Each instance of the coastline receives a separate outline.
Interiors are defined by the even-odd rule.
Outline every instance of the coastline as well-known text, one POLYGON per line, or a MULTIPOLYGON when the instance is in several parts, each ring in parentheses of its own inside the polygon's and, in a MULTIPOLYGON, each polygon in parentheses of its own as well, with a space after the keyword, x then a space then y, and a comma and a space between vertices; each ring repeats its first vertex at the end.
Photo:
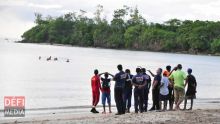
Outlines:
POLYGON ((196 54, 191 52, 185 51, 171 52, 173 51, 160 51, 144 50, 130 49, 116 48, 112 48, 102 47, 86 46, 71 45, 67 44, 62 44, 52 43, 54 44, 46 43, 35 43, 27 42, 15 41, 15 43, 27 43, 32 44, 45 45, 58 46, 71 47, 75 47, 88 48, 92 48, 103 49, 118 50, 122 50, 133 51, 148 52, 163 53, 178 54, 194 55, 198 55, 209 56, 220 56, 220 53, 210 54, 212 53, 196 53, 196 54))
MULTIPOLYGON (((116 107, 112 107, 113 113, 101 114, 102 108, 100 105, 97 109, 100 113, 98 114, 94 114, 90 113, 91 107, 88 106, 79 108, 77 108, 81 106, 75 107, 64 107, 58 110, 51 108, 44 110, 26 110, 26 116, 18 118, 14 117, 3 117, 4 112, 0 112, 1 117, 0 118, 0 124, 12 124, 16 123, 37 124, 54 124, 52 123, 65 124, 73 123, 82 124, 126 124, 144 124, 161 123, 166 124, 164 123, 175 124, 201 124, 216 123, 220 123, 220 103, 211 102, 203 104, 200 104, 196 102, 194 106, 193 110, 167 111, 163 112, 151 111, 147 111, 149 112, 135 114, 132 106, 131 113, 127 113, 119 116, 114 114, 116 113, 116 107)), ((108 113, 108 108, 107 111, 108 113)))
POLYGON ((50 124, 54 123, 63 124, 71 123, 84 124, 104 124, 102 123, 109 124, 134 124, 132 123, 140 124, 144 124, 161 123, 166 124, 164 123, 175 124, 201 124, 216 123, 220 123, 220 108, 216 109, 198 109, 190 111, 174 111, 158 112, 152 111, 154 112, 148 112, 136 114, 133 112, 123 115, 118 116, 114 113, 108 114, 110 113, 104 114, 91 114, 93 113, 76 114, 69 113, 63 114, 55 114, 40 116, 31 117, 17 118, 10 119, 10 118, 0 121, 1 124, 4 123, 15 123, 46 124, 50 124))

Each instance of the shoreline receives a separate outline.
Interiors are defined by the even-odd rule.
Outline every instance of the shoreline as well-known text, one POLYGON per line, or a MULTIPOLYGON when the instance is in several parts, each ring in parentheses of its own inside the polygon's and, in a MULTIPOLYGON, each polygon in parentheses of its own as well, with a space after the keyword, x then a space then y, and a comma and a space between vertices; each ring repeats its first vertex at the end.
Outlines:
MULTIPOLYGON (((127 113, 119 116, 114 114, 116 113, 116 107, 112 107, 112 113, 108 113, 108 108, 106 108, 108 114, 101 114, 102 110, 102 106, 98 105, 97 110, 101 113, 97 114, 94 114, 90 112, 91 107, 88 106, 80 108, 78 107, 65 107, 58 109, 54 108, 39 110, 33 110, 27 109, 25 113, 26 113, 25 117, 4 117, 4 113, 0 112, 1 117, 0 118, 0 124, 17 123, 40 124, 44 123, 45 124, 57 123, 62 124, 72 123, 87 124, 121 124, 126 123, 131 124, 135 123, 140 124, 164 123, 175 124, 181 124, 186 123, 195 124, 220 123, 220 106, 219 102, 217 103, 205 103, 201 104, 197 102, 195 102, 193 109, 194 110, 164 111, 166 112, 151 111, 135 114, 134 111, 134 106, 132 106, 131 113, 127 113)), ((150 103, 149 107, 152 105, 150 103)))
POLYGON ((173 51, 167 52, 169 51, 158 51, 144 50, 128 49, 120 48, 122 49, 118 48, 111 48, 101 47, 85 46, 72 45, 68 44, 62 44, 52 43, 54 44, 46 43, 33 43, 29 42, 31 43, 28 42, 14 41, 16 43, 25 43, 23 44, 27 43, 31 44, 44 45, 59 46, 72 47, 87 48, 91 48, 102 49, 117 50, 122 50, 133 51, 144 52, 148 52, 163 53, 177 54, 190 55, 195 55, 210 56, 220 56, 220 53, 211 54, 209 53, 192 53, 185 51, 171 52, 173 51))
POLYGON ((133 124, 133 123, 140 124, 144 124, 161 123, 166 124, 164 123, 175 124, 182 124, 186 123, 195 124, 219 123, 220 123, 220 108, 217 109, 197 109, 189 111, 176 111, 156 112, 156 111, 141 113, 136 114, 133 112, 124 114, 119 116, 114 113, 108 114, 110 113, 104 114, 94 114, 90 113, 78 114, 69 113, 59 114, 41 115, 33 117, 15 118, 11 118, 9 117, 5 119, 0 121, 1 124, 4 123, 18 123, 43 124, 41 123, 48 124, 54 123, 65 124, 69 123, 90 124, 126 124, 124 123, 133 124))

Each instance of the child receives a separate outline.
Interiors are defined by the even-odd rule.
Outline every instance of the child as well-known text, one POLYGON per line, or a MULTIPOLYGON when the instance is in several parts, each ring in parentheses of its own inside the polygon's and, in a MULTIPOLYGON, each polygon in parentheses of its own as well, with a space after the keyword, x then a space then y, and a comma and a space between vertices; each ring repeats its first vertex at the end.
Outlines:
MULTIPOLYGON (((160 100, 160 104, 161 106, 163 100, 163 106, 164 104, 163 108, 163 111, 167 110, 167 103, 169 92, 168 88, 169 84, 170 83, 166 73, 163 73, 163 76, 161 80, 160 91, 160 98, 159 96, 160 100)), ((161 108, 162 110, 162 107, 161 108)))
POLYGON ((195 93, 196 95, 196 89, 197 85, 196 78, 190 73, 192 73, 192 69, 188 68, 190 69, 187 70, 188 74, 185 85, 185 88, 188 83, 188 87, 186 92, 184 106, 184 110, 186 110, 187 99, 191 99, 191 108, 190 106, 189 110, 192 110, 193 104, 193 99, 197 98, 196 97, 195 93))
POLYGON ((110 75, 113 77, 115 77, 107 72, 105 73, 104 74, 104 78, 101 77, 101 81, 102 81, 101 85, 102 97, 103 110, 102 114, 106 114, 105 107, 106 98, 108 103, 109 109, 109 113, 111 113, 111 101, 110 86, 110 82, 112 79, 107 77, 110 75))

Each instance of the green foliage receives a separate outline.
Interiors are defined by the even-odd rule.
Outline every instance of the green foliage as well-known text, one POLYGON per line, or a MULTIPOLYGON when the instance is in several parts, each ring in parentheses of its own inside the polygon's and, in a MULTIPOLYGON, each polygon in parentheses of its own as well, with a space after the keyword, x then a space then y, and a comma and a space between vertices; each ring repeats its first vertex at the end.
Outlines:
POLYGON ((215 39, 211 44, 212 52, 216 53, 220 53, 220 39, 215 39))
POLYGON ((68 44, 80 46, 88 46, 110 48, 121 48, 141 50, 164 51, 168 51, 172 52, 179 51, 187 51, 191 53, 203 52, 204 53, 215 53, 220 52, 220 22, 205 21, 201 21, 197 20, 195 21, 187 20, 183 21, 176 19, 171 19, 162 24, 156 23, 147 23, 146 19, 144 19, 137 8, 131 8, 125 5, 123 8, 115 10, 113 15, 113 19, 109 23, 103 16, 103 5, 98 5, 96 10, 94 14, 93 20, 85 16, 86 11, 80 10, 80 14, 72 13, 68 13, 62 16, 54 18, 49 16, 45 18, 39 13, 35 13, 35 20, 36 26, 27 31, 23 33, 22 38, 23 38, 22 42, 45 43, 49 43, 68 44))

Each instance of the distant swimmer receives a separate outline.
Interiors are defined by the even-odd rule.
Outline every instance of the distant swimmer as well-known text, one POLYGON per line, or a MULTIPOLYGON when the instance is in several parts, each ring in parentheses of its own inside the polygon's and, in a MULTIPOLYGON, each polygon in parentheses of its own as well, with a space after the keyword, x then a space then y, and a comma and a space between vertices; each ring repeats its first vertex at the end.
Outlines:
POLYGON ((47 58, 47 61, 51 60, 52 57, 51 56, 47 58))
POLYGON ((66 61, 66 62, 70 62, 68 58, 66 61))
POLYGON ((57 61, 59 59, 56 57, 55 56, 54 61, 57 61))
POLYGON ((41 56, 39 56, 39 60, 41 60, 41 56))

